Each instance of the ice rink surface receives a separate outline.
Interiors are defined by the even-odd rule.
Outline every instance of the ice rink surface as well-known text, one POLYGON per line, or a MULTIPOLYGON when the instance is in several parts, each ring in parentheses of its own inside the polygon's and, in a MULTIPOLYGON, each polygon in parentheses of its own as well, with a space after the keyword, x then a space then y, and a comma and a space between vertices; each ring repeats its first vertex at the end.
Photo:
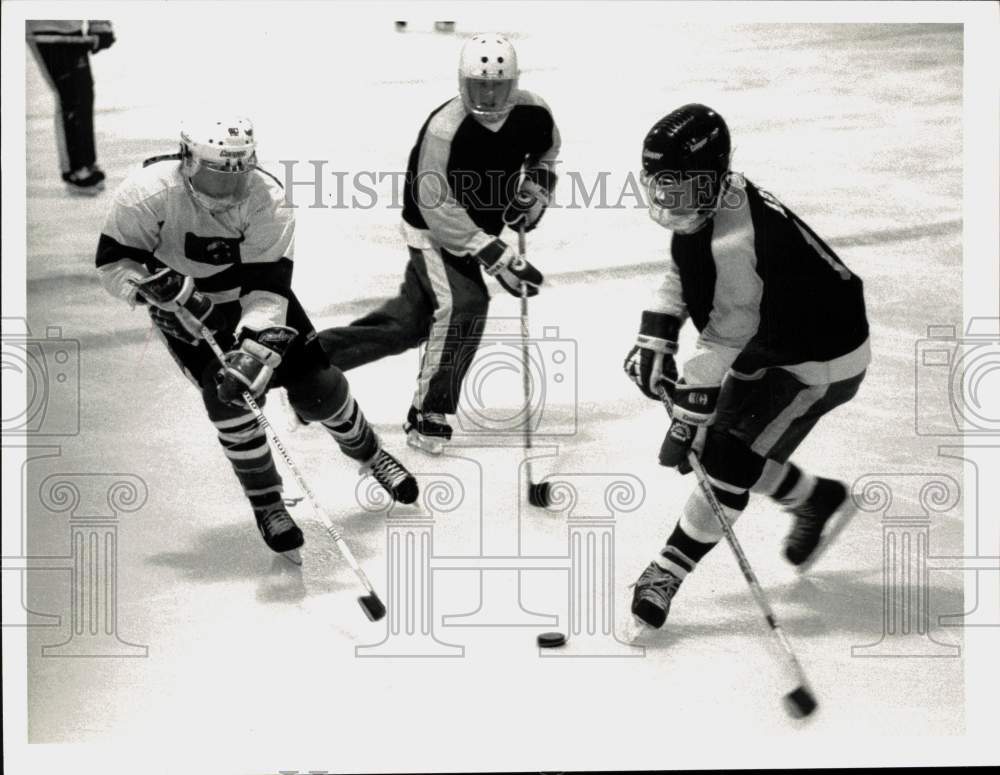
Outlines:
MULTIPOLYGON (((544 768, 614 767, 613 740, 654 748, 716 726, 739 735, 814 736, 821 740, 961 734, 964 727, 962 658, 863 658, 851 650, 883 638, 883 527, 880 513, 863 512, 812 574, 799 579, 778 555, 789 518, 769 502, 753 499, 736 529, 812 681, 822 707, 808 723, 788 720, 778 700, 786 689, 762 622, 727 547, 719 546, 684 583, 664 632, 637 632, 628 613, 629 585, 661 545, 695 482, 659 467, 655 457, 666 426, 662 408, 644 399, 620 371, 644 304, 656 286, 669 238, 627 194, 619 207, 570 207, 565 175, 558 202, 529 241, 530 257, 550 279, 531 309, 532 335, 557 327, 564 381, 546 387, 547 420, 577 433, 540 439, 536 475, 590 476, 601 487, 619 475, 640 483, 630 510, 614 515, 614 629, 620 642, 644 648, 644 657, 541 659, 533 640, 539 631, 568 628, 567 573, 554 570, 515 571, 434 570, 433 629, 440 642, 464 646, 463 658, 356 657, 355 648, 383 641, 388 623, 369 623, 355 604, 356 581, 303 503, 292 510, 307 534, 304 566, 297 571, 266 550, 194 392, 148 329, 145 315, 105 296, 93 271, 93 252, 110 197, 68 199, 58 179, 50 93, 32 61, 27 62, 28 321, 33 333, 54 325, 80 343, 81 433, 28 467, 28 556, 70 554, 66 515, 48 514, 32 495, 51 472, 130 473, 146 482, 148 501, 118 524, 117 629, 122 641, 148 646, 147 658, 70 659, 41 657, 41 648, 69 637, 70 574, 28 573, 28 608, 62 617, 62 625, 29 630, 29 732, 32 743, 121 739, 236 745, 266 738, 294 752, 297 741, 331 739, 330 769, 433 769, 435 744, 501 769, 517 760, 514 745, 552 752, 544 768), (445 626, 441 618, 478 610, 484 627, 445 626), (558 616, 545 624, 526 611, 558 616)), ((657 118, 686 101, 709 103, 728 119, 735 143, 734 168, 775 194, 813 227, 864 280, 875 358, 858 398, 823 420, 795 457, 805 468, 852 482, 871 474, 933 470, 961 479, 960 461, 937 458, 934 442, 914 434, 914 353, 929 324, 962 325, 962 36, 960 26, 677 26, 658 19, 618 40, 584 7, 572 31, 541 25, 513 33, 522 66, 521 85, 548 100, 562 132, 561 168, 591 182, 607 170, 608 204, 616 204, 628 173, 637 173, 642 136, 657 118)), ((115 47, 94 57, 99 157, 114 187, 142 158, 174 150, 176 124, 189 108, 215 105, 253 116, 265 166, 282 176, 279 160, 292 160, 295 180, 311 179, 310 159, 326 160, 325 171, 357 172, 401 170, 426 113, 454 94, 458 37, 419 31, 396 35, 390 22, 333 29, 280 19, 221 38, 177 15, 154 25, 122 19, 115 47)), ((411 353, 349 373, 354 394, 385 439, 424 481, 461 482, 462 503, 434 519, 433 556, 565 555, 568 513, 537 511, 515 496, 522 452, 515 437, 463 435, 451 455, 433 460, 406 449, 400 428, 413 388, 418 355, 411 353)), ((338 207, 335 177, 325 175, 325 208, 311 208, 313 190, 299 187, 295 287, 318 327, 344 323, 393 292, 407 259, 388 185, 378 186, 378 206, 338 207)), ((379 590, 387 590, 387 514, 358 506, 356 470, 318 430, 286 433, 276 393, 266 408, 379 590)), ((938 616, 965 610, 959 572, 934 572, 928 585, 931 634, 938 643, 961 645, 961 629, 937 627, 938 616)), ((501 415, 520 400, 520 375, 503 356, 482 390, 501 415)), ((962 554, 963 527, 960 508, 933 516, 929 540, 937 554, 962 554)), ((517 303, 497 287, 491 311, 501 332, 516 332, 517 303)))

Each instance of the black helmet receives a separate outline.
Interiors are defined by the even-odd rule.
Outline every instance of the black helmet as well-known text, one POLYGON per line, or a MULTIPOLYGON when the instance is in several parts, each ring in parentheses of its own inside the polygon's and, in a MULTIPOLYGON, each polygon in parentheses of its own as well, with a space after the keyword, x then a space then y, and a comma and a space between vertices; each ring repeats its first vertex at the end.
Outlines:
POLYGON ((717 194, 719 182, 728 171, 731 150, 729 130, 723 118, 709 107, 699 104, 687 104, 673 111, 656 123, 646 136, 643 143, 642 160, 643 171, 648 177, 685 179, 702 175, 710 176, 717 194))

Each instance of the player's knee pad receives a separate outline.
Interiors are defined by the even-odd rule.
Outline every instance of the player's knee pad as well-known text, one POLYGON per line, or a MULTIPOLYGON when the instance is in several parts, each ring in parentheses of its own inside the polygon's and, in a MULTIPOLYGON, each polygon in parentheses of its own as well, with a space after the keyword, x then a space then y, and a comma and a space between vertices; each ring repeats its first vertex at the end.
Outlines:
MULTIPOLYGON (((724 537, 723 530, 706 497, 701 488, 697 488, 691 494, 683 509, 680 524, 685 533, 695 540, 704 543, 716 543, 724 537)), ((749 494, 745 492, 739 495, 719 490, 713 487, 713 491, 720 503, 730 524, 735 522, 749 501, 749 494)))
POLYGON ((766 459, 756 453, 740 439, 728 432, 714 429, 710 427, 706 436, 704 448, 700 456, 701 463, 714 484, 724 490, 747 491, 759 479, 766 459))
POLYGON ((289 402, 297 414, 305 421, 312 422, 324 421, 336 416, 339 412, 346 411, 350 403, 350 394, 349 385, 345 376, 339 369, 333 366, 328 366, 286 383, 289 402))

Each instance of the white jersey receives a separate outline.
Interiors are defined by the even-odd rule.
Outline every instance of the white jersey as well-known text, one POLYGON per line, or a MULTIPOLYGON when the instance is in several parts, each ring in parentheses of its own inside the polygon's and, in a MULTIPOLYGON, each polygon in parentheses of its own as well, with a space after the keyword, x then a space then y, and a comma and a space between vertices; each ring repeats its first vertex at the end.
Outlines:
POLYGON ((240 301, 244 309, 240 327, 260 328, 285 324, 294 249, 294 210, 286 205, 280 184, 259 170, 251 173, 248 196, 240 204, 220 213, 212 213, 194 200, 180 171, 180 161, 161 161, 135 171, 117 190, 103 230, 96 262, 106 288, 114 294, 128 299, 130 286, 123 280, 166 266, 196 280, 196 287, 217 303, 240 301))

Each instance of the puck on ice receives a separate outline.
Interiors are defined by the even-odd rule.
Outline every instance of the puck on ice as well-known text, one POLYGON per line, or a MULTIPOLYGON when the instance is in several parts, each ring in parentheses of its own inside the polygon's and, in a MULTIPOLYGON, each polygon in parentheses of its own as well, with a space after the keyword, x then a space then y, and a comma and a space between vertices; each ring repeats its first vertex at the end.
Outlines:
POLYGON ((566 643, 566 637, 564 634, 557 632, 546 632, 537 636, 537 642, 540 647, 545 648, 552 648, 562 646, 566 643))

